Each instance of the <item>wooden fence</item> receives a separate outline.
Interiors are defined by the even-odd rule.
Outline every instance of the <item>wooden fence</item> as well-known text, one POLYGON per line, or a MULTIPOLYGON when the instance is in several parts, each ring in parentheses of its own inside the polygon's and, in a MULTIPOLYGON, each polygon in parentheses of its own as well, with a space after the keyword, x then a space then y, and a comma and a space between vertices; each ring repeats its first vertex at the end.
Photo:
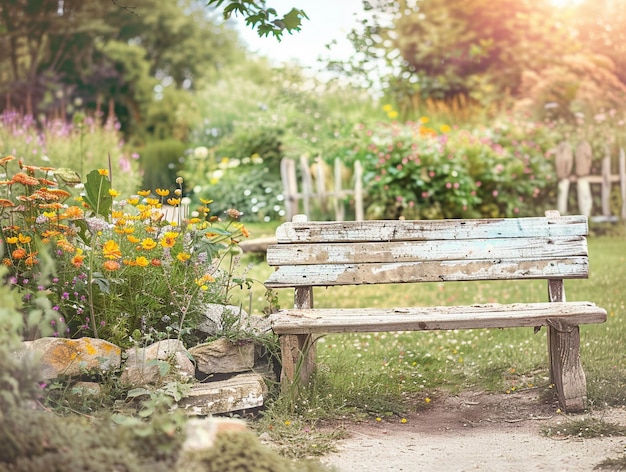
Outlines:
POLYGON ((300 170, 301 182, 299 187, 297 174, 296 163, 293 159, 284 158, 281 162, 281 177, 284 189, 286 217, 286 221, 290 221, 295 214, 302 213, 311 216, 312 201, 316 204, 317 209, 324 215, 329 214, 331 201, 335 221, 343 221, 345 217, 345 197, 353 196, 356 221, 364 220, 362 181, 362 167, 359 161, 355 162, 352 178, 354 185, 353 189, 342 189, 342 184, 345 168, 340 159, 335 159, 332 171, 320 158, 316 158, 311 166, 307 156, 300 156, 300 170), (332 186, 328 181, 332 176, 332 186), (302 201, 302 209, 299 208, 302 201))
POLYGON ((614 221, 618 220, 618 215, 612 215, 610 203, 612 184, 619 183, 621 202, 621 208, 619 218, 626 221, 626 157, 623 149, 619 149, 618 162, 618 174, 612 174, 611 166, 612 158, 608 149, 602 159, 600 175, 591 175, 592 149, 588 142, 580 141, 574 150, 569 142, 562 142, 558 147, 556 153, 556 168, 558 181, 558 198, 557 209, 562 214, 567 214, 570 189, 572 183, 576 183, 576 193, 579 213, 589 217, 596 221, 614 221), (601 205, 601 216, 592 216, 593 207, 592 184, 601 185, 600 193, 601 205))

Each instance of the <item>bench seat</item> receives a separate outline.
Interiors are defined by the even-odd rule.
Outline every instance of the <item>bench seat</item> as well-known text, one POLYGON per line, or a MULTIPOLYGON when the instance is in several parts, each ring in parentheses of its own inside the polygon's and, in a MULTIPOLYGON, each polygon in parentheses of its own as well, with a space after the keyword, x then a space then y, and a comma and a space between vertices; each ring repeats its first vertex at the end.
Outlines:
POLYGON ((606 320, 606 311, 590 302, 545 302, 541 303, 485 304, 466 306, 409 307, 405 308, 350 308, 286 309, 270 316, 273 331, 277 334, 312 334, 362 332, 398 331, 451 330, 458 329, 527 327, 554 326, 558 323, 568 323, 573 325, 601 323, 606 320))

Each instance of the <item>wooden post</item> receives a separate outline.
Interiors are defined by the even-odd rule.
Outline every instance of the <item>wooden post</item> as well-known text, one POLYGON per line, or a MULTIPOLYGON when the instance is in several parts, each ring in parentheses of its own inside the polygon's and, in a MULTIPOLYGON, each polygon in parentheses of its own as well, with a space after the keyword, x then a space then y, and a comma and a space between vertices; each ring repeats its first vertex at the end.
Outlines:
POLYGON ((587 141, 581 141, 576 148, 575 158, 576 174, 578 176, 577 185, 577 193, 579 209, 580 213, 588 217, 591 215, 592 205, 592 197, 589 179, 588 177, 590 173, 592 158, 592 152, 591 147, 587 141))
MULTIPOLYGON (((568 412, 572 412, 584 410, 586 402, 586 378, 580 360, 580 339, 579 326, 570 324, 561 320, 555 320, 547 319, 547 337, 550 374, 550 381, 555 387, 558 399, 563 408, 568 412)), ((566 301, 563 279, 550 279, 548 283, 548 293, 549 301, 556 303, 566 301)), ((545 216, 552 219, 560 217, 557 211, 547 211, 545 216)))
POLYGON ((308 157, 305 155, 300 155, 300 167, 302 178, 302 190, 303 210, 305 215, 310 216, 310 200, 313 194, 313 186, 311 173, 309 169, 308 162, 308 157))
POLYGON ((327 203, 325 171, 326 169, 325 163, 320 157, 316 157, 316 180, 317 196, 322 214, 326 214, 328 209, 327 208, 327 203))
POLYGON ((343 198, 342 183, 342 164, 340 159, 336 158, 334 162, 334 203, 335 221, 343 221, 345 217, 345 212, 343 203, 342 198, 343 198))
POLYGON ((602 161, 601 171, 602 175, 601 193, 601 197, 602 215, 605 217, 610 217, 611 215, 610 201, 611 187, 611 160, 608 149, 606 149, 606 154, 602 161))
POLYGON ((298 199, 297 181, 295 167, 295 163, 292 159, 283 158, 280 165, 281 169, 281 178, 283 186, 286 215, 287 221, 291 221, 292 217, 298 213, 298 204, 297 197, 298 199))
MULTIPOLYGON (((308 381, 315 367, 316 347, 314 343, 315 339, 313 335, 307 334, 302 335, 280 335, 279 339, 281 350, 282 371, 281 372, 281 387, 283 391, 288 390, 294 383, 304 384, 308 381)), ((296 287, 294 293, 294 309, 305 309, 314 307, 312 286, 296 287)), ((307 220, 306 215, 295 215, 292 222, 303 222, 307 220)))
POLYGON ((570 182, 569 178, 573 167, 573 155, 571 145, 565 141, 560 143, 556 150, 555 165, 556 163, 556 172, 558 180, 558 198, 557 209, 562 214, 566 214, 568 201, 570 182))
POLYGON ((363 187, 362 180, 363 170, 362 165, 360 161, 356 161, 354 165, 355 193, 354 191, 355 209, 355 221, 361 221, 364 219, 363 198, 363 187))

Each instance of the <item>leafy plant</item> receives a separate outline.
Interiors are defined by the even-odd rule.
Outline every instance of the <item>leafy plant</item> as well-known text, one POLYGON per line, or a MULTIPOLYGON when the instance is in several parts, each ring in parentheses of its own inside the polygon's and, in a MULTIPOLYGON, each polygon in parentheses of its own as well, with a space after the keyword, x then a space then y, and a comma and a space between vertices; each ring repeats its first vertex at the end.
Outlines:
MULTIPOLYGON (((197 210, 197 216, 186 217, 180 205, 184 182, 180 177, 172 197, 168 189, 142 190, 130 198, 117 201, 119 193, 111 187, 107 170, 92 171, 87 177, 83 194, 72 197, 70 191, 56 188, 53 169, 25 165, 19 162, 22 170, 3 182, 6 198, 1 200, 1 236, 8 249, 3 263, 11 272, 10 283, 29 301, 31 292, 44 292, 53 304, 58 316, 51 323, 57 336, 91 336, 101 337, 124 347, 135 342, 175 337, 193 343, 195 324, 205 302, 225 302, 232 279, 220 267, 220 262, 247 232, 246 228, 235 220, 241 215, 236 209, 227 212, 228 220, 225 224, 203 204, 197 210), (48 250, 56 256, 57 274, 49 281, 42 276, 40 261, 48 250)), ((16 159, 9 155, 0 162, 8 176, 8 165, 16 159)))

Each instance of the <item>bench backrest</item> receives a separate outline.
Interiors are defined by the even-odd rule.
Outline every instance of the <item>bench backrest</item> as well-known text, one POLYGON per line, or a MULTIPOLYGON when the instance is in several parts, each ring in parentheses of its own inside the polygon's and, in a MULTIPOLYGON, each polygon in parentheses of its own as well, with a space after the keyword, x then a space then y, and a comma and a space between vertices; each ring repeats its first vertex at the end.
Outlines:
POLYGON ((385 220, 350 222, 322 222, 296 221, 282 224, 276 230, 277 244, 269 246, 267 253, 267 263, 278 268, 264 284, 271 288, 451 281, 521 279, 551 279, 584 278, 588 277, 588 255, 586 238, 588 225, 586 216, 560 216, 554 211, 545 217, 457 220, 385 220))

